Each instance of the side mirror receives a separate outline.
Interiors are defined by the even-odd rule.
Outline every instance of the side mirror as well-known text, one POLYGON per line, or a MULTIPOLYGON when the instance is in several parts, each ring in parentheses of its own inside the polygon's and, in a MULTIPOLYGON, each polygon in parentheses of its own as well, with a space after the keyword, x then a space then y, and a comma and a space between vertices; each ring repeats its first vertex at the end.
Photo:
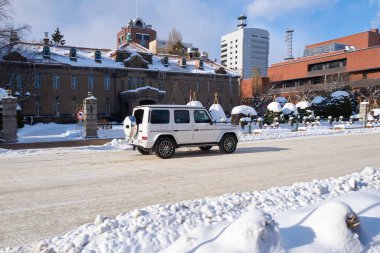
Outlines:
POLYGON ((212 120, 210 120, 210 125, 213 125, 215 122, 212 120))

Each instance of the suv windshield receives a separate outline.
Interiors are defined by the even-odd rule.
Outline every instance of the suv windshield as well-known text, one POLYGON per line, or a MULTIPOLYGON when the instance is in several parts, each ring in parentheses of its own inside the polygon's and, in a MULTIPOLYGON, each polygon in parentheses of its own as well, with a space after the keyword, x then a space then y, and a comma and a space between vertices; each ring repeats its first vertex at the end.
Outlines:
POLYGON ((141 124, 143 120, 144 112, 144 110, 142 109, 137 109, 136 111, 135 109, 133 116, 135 117, 136 121, 137 124, 141 124))

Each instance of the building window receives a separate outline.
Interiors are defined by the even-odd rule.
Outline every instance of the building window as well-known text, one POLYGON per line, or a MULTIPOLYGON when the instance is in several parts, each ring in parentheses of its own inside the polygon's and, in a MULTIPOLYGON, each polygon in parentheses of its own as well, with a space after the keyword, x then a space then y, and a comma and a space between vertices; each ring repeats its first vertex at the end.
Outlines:
POLYGON ((73 60, 77 58, 77 52, 75 48, 71 48, 70 51, 69 56, 71 60, 73 60))
POLYGON ((108 116, 106 117, 111 116, 111 106, 109 98, 106 98, 105 109, 105 115, 108 116))
POLYGON ((144 84, 144 77, 136 76, 128 76, 128 88, 129 90, 133 90, 143 86, 144 84))
POLYGON ((42 80, 41 74, 37 73, 39 74, 35 74, 34 79, 34 88, 37 89, 41 89, 41 78, 42 80))
POLYGON ((54 103, 54 116, 60 116, 61 112, 61 105, 59 101, 59 99, 60 98, 56 97, 54 103))
POLYGON ((71 78, 71 89, 76 90, 78 88, 77 85, 77 77, 74 75, 72 75, 71 78))
POLYGON ((94 90, 94 76, 91 74, 89 74, 88 77, 88 90, 94 90))
POLYGON ((109 74, 105 74, 104 77, 104 90, 106 91, 110 91, 110 78, 109 74))
POLYGON ((176 81, 172 81, 172 87, 171 91, 174 92, 175 92, 177 84, 177 82, 176 81))
POLYGON ((55 90, 59 90, 60 88, 60 76, 58 75, 54 75, 53 78, 53 89, 55 90))
POLYGON ((159 90, 164 90, 163 87, 163 81, 159 81, 158 83, 159 87, 158 86, 159 90))
POLYGON ((199 93, 199 83, 197 82, 195 82, 195 91, 198 95, 199 93))
POLYGON ((72 112, 74 115, 77 111, 77 102, 76 97, 73 97, 72 104, 72 112))
POLYGON ((35 114, 36 116, 40 116, 41 115, 41 111, 40 98, 38 97, 36 97, 35 108, 35 114))
POLYGON ((19 73, 17 73, 16 76, 16 81, 17 89, 22 89, 23 85, 22 84, 22 75, 19 73))
POLYGON ((183 89, 183 91, 185 95, 189 93, 189 84, 186 82, 184 82, 183 89))
POLYGON ((209 94, 211 90, 210 83, 211 82, 207 81, 207 91, 209 94))

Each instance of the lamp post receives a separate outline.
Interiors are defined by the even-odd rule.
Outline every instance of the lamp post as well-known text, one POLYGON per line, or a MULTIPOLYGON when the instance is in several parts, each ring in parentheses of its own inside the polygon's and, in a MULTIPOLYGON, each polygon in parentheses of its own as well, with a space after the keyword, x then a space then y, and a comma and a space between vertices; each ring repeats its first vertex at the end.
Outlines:
POLYGON ((17 99, 20 104, 21 110, 21 116, 23 120, 24 118, 24 111, 23 113, 24 105, 24 101, 27 101, 30 97, 31 95, 29 91, 27 91, 21 90, 20 92, 18 91, 15 92, 14 95, 17 99))

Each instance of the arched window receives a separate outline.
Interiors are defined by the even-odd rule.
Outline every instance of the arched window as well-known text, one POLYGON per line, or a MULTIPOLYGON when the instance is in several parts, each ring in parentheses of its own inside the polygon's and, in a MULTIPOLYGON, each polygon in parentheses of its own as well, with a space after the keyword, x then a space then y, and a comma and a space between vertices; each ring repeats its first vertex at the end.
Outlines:
POLYGON ((95 61, 97 62, 101 62, 101 52, 98 50, 96 50, 95 53, 95 61))
POLYGON ((75 48, 71 48, 70 51, 70 56, 69 54, 70 60, 76 60, 77 56, 77 52, 75 48))
POLYGON ((50 47, 48 46, 44 46, 43 49, 43 57, 46 58, 50 58, 50 47))
POLYGON ((204 69, 204 63, 202 59, 199 60, 199 64, 198 68, 202 70, 204 69))
POLYGON ((165 67, 169 66, 169 63, 168 58, 166 55, 163 59, 163 64, 165 67))

